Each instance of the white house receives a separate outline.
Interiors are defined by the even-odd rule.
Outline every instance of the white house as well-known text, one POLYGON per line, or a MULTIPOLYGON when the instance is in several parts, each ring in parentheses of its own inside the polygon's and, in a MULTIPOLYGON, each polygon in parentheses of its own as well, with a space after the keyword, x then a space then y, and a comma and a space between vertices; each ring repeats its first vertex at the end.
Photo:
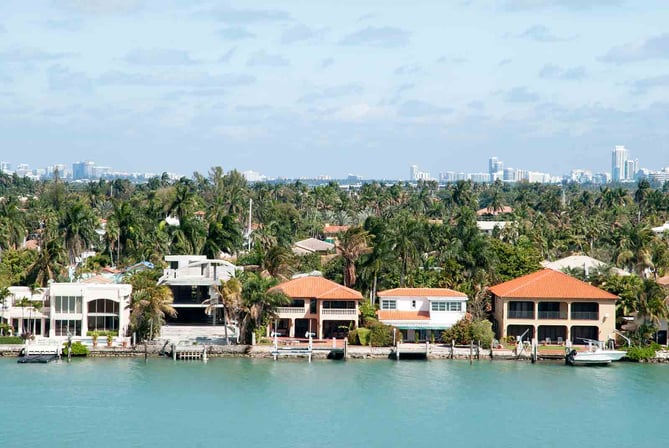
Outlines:
POLYGON ((6 298, 0 317, 12 327, 13 334, 20 335, 28 333, 37 337, 67 338, 68 334, 76 339, 86 337, 89 331, 110 331, 125 337, 129 323, 129 307, 132 285, 107 283, 51 283, 48 288, 42 288, 32 291, 27 287, 9 287, 10 296, 6 298))
POLYGON ((445 288, 397 288, 378 292, 380 308, 377 313, 380 322, 393 326, 401 330, 405 341, 439 340, 442 332, 452 326, 465 315, 468 297, 463 293, 445 288))
POLYGON ((131 298, 132 286, 128 284, 58 283, 51 283, 47 291, 48 299, 45 303, 45 313, 48 317, 48 330, 44 332, 50 337, 67 337, 69 333, 73 337, 85 337, 89 331, 108 331, 115 332, 120 336, 126 335, 129 323, 129 306, 131 298))

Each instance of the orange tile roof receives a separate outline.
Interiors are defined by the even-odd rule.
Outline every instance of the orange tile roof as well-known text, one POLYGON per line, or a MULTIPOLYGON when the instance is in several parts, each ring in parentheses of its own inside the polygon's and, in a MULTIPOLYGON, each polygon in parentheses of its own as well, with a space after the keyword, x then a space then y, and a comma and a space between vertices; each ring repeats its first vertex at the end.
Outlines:
POLYGON ((387 310, 381 310, 377 311, 378 320, 387 320, 394 321, 405 320, 409 321, 422 320, 430 320, 429 312, 425 311, 409 311, 387 310))
POLYGON ((480 209, 476 212, 477 216, 479 216, 490 215, 495 216, 503 214, 508 214, 513 213, 514 209, 512 207, 508 206, 504 206, 503 205, 502 210, 496 210, 492 211, 487 209, 489 208, 484 208, 480 209))
POLYGON ((618 300, 617 296, 563 273, 549 269, 544 269, 489 288, 492 293, 502 298, 553 299, 582 299, 605 300, 618 300))
POLYGON ((280 291, 292 298, 309 298, 338 300, 362 300, 362 296, 360 292, 344 286, 322 277, 312 276, 305 276, 287 281, 274 287, 269 290, 271 292, 280 291))
POLYGON ((664 286, 669 286, 669 275, 665 275, 665 276, 657 278, 656 281, 659 285, 664 286))
POLYGON ((445 288, 397 288, 388 290, 377 292, 378 297, 462 297, 466 298, 468 296, 461 292, 445 288))
POLYGON ((323 231, 326 234, 334 234, 347 231, 351 226, 345 225, 340 226, 334 225, 325 225, 323 231))

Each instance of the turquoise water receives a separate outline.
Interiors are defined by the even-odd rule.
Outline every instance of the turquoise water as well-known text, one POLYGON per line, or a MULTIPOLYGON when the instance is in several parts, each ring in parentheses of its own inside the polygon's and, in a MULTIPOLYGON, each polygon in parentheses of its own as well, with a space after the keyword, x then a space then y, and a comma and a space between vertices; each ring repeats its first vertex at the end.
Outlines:
POLYGON ((208 363, 165 360, 99 359, 37 365, 18 365, 15 359, 1 359, 0 364, 0 441, 4 446, 83 447, 137 447, 142 446, 183 447, 387 447, 592 446, 596 447, 669 446, 666 401, 669 396, 669 366, 621 364, 600 368, 571 368, 559 363, 528 364, 523 362, 479 361, 470 366, 467 361, 315 361, 212 359, 208 363))

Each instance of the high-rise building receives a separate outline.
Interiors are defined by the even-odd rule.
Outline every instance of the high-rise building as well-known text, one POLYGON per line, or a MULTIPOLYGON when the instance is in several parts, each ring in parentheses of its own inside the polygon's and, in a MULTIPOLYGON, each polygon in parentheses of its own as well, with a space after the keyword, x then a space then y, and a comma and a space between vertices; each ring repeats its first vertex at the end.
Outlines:
POLYGON ((504 166, 503 162, 496 157, 491 157, 489 160, 489 173, 492 180, 493 180, 497 177, 499 173, 503 172, 504 166))
POLYGON ((627 163, 629 156, 629 151, 625 147, 621 145, 617 145, 612 151, 612 169, 611 173, 613 182, 624 182, 631 179, 633 177, 628 177, 627 171, 628 167, 627 163))
POLYGON ((7 172, 11 170, 11 164, 7 162, 3 161, 0 161, 0 172, 7 172))
POLYGON ((410 179, 411 181, 415 181, 418 180, 418 172, 419 174, 418 166, 416 165, 411 165, 410 168, 410 179))
POLYGON ((92 179, 94 176, 94 170, 93 168, 95 164, 91 161, 85 161, 83 162, 79 162, 73 163, 72 168, 72 175, 74 180, 88 179, 92 179))

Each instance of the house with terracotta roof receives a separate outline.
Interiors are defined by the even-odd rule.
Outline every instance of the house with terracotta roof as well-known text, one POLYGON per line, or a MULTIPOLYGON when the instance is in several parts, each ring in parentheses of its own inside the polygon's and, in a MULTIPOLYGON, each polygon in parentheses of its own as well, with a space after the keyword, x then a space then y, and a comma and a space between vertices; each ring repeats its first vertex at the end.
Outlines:
POLYGON ((445 288, 397 288, 378 292, 380 308, 377 312, 378 321, 399 329, 402 333, 404 341, 422 341, 431 339, 440 340, 442 332, 452 326, 466 314, 467 295, 461 292, 445 288))
POLYGON ((607 341, 614 332, 617 296, 561 272, 550 269, 544 269, 489 288, 493 296, 493 307, 498 337, 519 336, 528 331, 525 338, 534 338, 543 343, 554 343, 568 340, 576 344, 584 343, 581 338, 607 341))
MULTIPOLYGON (((293 300, 289 306, 277 308, 277 321, 270 326, 282 336, 303 338, 308 332, 315 333, 318 339, 337 337, 345 337, 348 329, 358 328, 359 304, 363 297, 359 292, 319 276, 303 275, 280 284, 270 289, 269 292, 282 292, 293 300)), ((268 336, 271 328, 268 327, 268 336)))
POLYGON ((323 236, 324 240, 328 243, 335 244, 337 240, 337 236, 341 233, 345 232, 352 226, 346 225, 333 225, 325 224, 323 231, 323 236))

